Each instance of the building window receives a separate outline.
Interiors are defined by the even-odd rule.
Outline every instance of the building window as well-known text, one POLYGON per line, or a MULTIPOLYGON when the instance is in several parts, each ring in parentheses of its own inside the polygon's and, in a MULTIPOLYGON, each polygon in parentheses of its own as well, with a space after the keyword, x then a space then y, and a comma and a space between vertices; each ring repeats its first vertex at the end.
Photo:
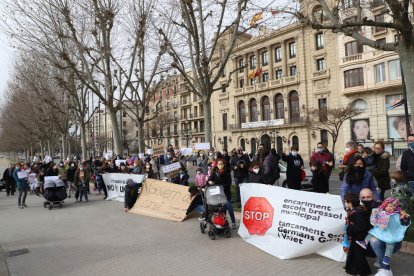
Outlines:
POLYGON ((265 51, 264 52, 263 51, 261 55, 262 59, 262 65, 264 66, 268 65, 268 53, 269 52, 265 51))
POLYGON ((296 146, 299 150, 299 139, 296 135, 292 137, 292 146, 296 146))
POLYGON ((290 65, 289 68, 289 76, 295 76, 297 73, 297 69, 296 65, 290 65))
POLYGON ((279 94, 276 95, 275 100, 275 108, 276 114, 275 118, 278 119, 284 119, 284 102, 283 95, 279 93, 279 94))
POLYGON ((250 55, 249 62, 249 68, 251 69, 255 69, 256 67, 256 57, 257 56, 253 55, 251 57, 250 55))
POLYGON ((243 88, 244 86, 244 79, 239 79, 239 88, 243 88))
POLYGON ((319 32, 315 34, 316 48, 318 50, 323 49, 324 47, 324 37, 322 32, 319 32))
POLYGON ((325 59, 323 58, 319 58, 321 59, 317 59, 316 62, 316 67, 317 71, 322 71, 326 70, 326 68, 325 59))
POLYGON ((363 46, 356 41, 352 41, 345 44, 345 56, 351 56, 356 54, 363 53, 363 46))
POLYGON ((354 0, 343 0, 342 4, 344 9, 345 9, 349 8, 354 7, 354 0))
POLYGON ((274 49, 275 57, 275 62, 280 62, 282 59, 281 47, 279 46, 274 49))
POLYGON ((320 140, 322 143, 323 144, 327 146, 328 146, 328 131, 326 130, 321 130, 320 133, 320 140))
POLYGON ((122 111, 123 113, 123 117, 126 117, 127 116, 126 111, 122 111))
MULTIPOLYGON (((374 20, 376 22, 384 22, 384 12, 383 14, 375 15, 374 20)), ((380 32, 386 30, 386 28, 384 27, 376 26, 375 28, 375 32, 380 32)))
POLYGON ((283 74, 283 73, 282 69, 276 69, 275 72, 275 79, 281 79, 283 74))
POLYGON ((313 17, 313 19, 317 22, 322 22, 324 21, 324 17, 323 8, 322 10, 321 6, 316 6, 318 7, 315 7, 312 13, 313 17))
POLYGON ((395 104, 402 100, 403 98, 403 94, 394 94, 390 95, 386 95, 385 97, 385 100, 386 106, 390 106, 395 104))
POLYGON ((126 125, 126 121, 123 121, 123 127, 126 127, 127 123, 126 125))
POLYGON ((299 98, 297 91, 292 91, 289 95, 289 100, 290 118, 290 123, 292 123, 299 122, 300 118, 299 98))
POLYGON ((394 60, 389 61, 388 66, 389 64, 389 79, 392 80, 401 79, 401 73, 400 60, 398 59, 394 60))
POLYGON ((351 87, 364 85, 363 68, 356 68, 354 69, 348 70, 344 72, 344 80, 345 88, 351 87))
POLYGON ((224 93, 226 92, 226 88, 227 88, 225 84, 222 84, 221 87, 221 92, 224 93))
POLYGON ((258 116, 257 103, 256 99, 251 99, 249 103, 250 117, 250 122, 254 122, 258 121, 258 116))
POLYGON ((367 112, 369 108, 368 105, 368 104, 365 100, 361 99, 359 99, 355 100, 352 104, 352 107, 361 111, 362 112, 367 112))
POLYGON ((268 96, 264 96, 262 99, 261 105, 262 115, 262 120, 267 121, 271 119, 270 110, 270 101, 268 96))
POLYGON ((244 58, 243 60, 242 58, 238 60, 238 62, 239 72, 243 72, 244 70, 244 58))
POLYGON ((267 82, 269 79, 269 73, 268 72, 264 72, 262 75, 262 82, 267 82))
POLYGON ((245 145, 245 139, 241 138, 243 139, 240 139, 240 145, 242 148, 244 152, 246 148, 245 145))
POLYGON ((320 98, 322 99, 318 99, 319 116, 319 120, 322 122, 327 120, 327 99, 325 98, 320 98))
POLYGON ((223 130, 227 130, 228 126, 227 115, 227 113, 223 113, 222 116, 223 130))
POLYGON ((374 66, 375 70, 375 82, 377 83, 384 82, 386 80, 385 71, 385 63, 381 63, 374 66))
POLYGON ((244 101, 240 101, 238 104, 238 109, 239 123, 239 127, 241 127, 241 124, 246 122, 246 112, 245 105, 244 101))
POLYGON ((296 44, 295 42, 291 42, 290 44, 289 42, 289 57, 291 58, 295 58, 296 56, 296 44))

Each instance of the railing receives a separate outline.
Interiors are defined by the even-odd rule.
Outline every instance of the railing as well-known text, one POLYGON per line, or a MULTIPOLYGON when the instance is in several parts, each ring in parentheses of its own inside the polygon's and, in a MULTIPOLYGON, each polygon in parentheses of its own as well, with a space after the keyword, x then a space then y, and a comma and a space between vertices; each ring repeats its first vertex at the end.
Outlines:
POLYGON ((273 87, 282 85, 282 80, 280 79, 276 79, 278 80, 274 80, 270 82, 270 87, 273 87))
POLYGON ((256 87, 257 90, 262 90, 267 88, 268 86, 268 82, 264 82, 264 83, 257 84, 256 87))
POLYGON ((343 58, 342 60, 344 63, 350 61, 358 60, 362 59, 362 53, 358 53, 360 54, 356 54, 348 56, 343 58))
POLYGON ((219 94, 219 98, 228 98, 229 97, 229 93, 228 92, 224 92, 223 94, 223 92, 219 94))
POLYGON ((328 74, 328 70, 320 70, 322 71, 318 71, 313 73, 313 77, 317 77, 324 76, 328 74))
POLYGON ((294 76, 286 77, 284 78, 284 82, 288 83, 289 82, 294 82, 297 78, 295 74, 294 76))
POLYGON ((190 105, 191 103, 191 101, 183 100, 181 100, 180 103, 181 106, 186 105, 190 105))
POLYGON ((243 88, 237 88, 239 89, 235 89, 235 94, 238 94, 243 93, 243 88))
POLYGON ((245 91, 251 93, 249 92, 254 92, 256 87, 255 85, 250 85, 252 86, 247 86, 245 87, 245 91))

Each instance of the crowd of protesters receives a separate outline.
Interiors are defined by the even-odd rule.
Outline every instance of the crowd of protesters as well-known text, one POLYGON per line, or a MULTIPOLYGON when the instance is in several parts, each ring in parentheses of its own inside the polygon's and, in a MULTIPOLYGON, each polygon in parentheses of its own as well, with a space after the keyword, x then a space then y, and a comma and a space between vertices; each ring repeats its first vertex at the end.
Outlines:
MULTIPOLYGON (((145 155, 140 158, 128 156, 123 158, 119 157, 109 160, 102 158, 84 160, 80 162, 68 161, 56 164, 49 160, 27 164, 12 164, 4 171, 3 179, 6 183, 7 196, 14 195, 17 188, 19 208, 27 207, 25 200, 29 189, 38 196, 42 191, 42 185, 45 176, 60 176, 67 184, 69 190, 74 189, 76 202, 79 196, 80 174, 85 178, 86 183, 93 182, 95 191, 99 194, 103 191, 105 200, 108 195, 102 175, 108 173, 145 174, 147 178, 158 179, 190 187, 190 182, 196 184, 188 190, 194 199, 187 213, 194 209, 201 213, 203 212, 200 196, 201 189, 207 185, 222 185, 228 201, 227 206, 233 228, 237 228, 233 210, 233 204, 240 208, 240 185, 244 183, 259 183, 271 185, 277 184, 280 176, 279 161, 283 160, 286 164, 286 180, 288 188, 300 190, 304 171, 304 162, 296 145, 286 149, 281 154, 260 144, 256 155, 247 154, 241 146, 230 151, 200 150, 192 156, 184 156, 170 144, 163 155, 157 156, 145 155), (20 170, 35 174, 35 179, 32 184, 26 179, 18 179, 17 174, 20 170), (177 162, 180 164, 178 170, 164 175, 161 167, 177 162), (187 163, 192 162, 196 174, 194 179, 190 179, 187 163), (235 188, 235 198, 232 197, 231 187, 234 182, 235 188)), ((384 143, 380 141, 375 142, 372 148, 350 141, 345 144, 345 154, 339 161, 339 177, 342 182, 340 192, 347 214, 344 248, 348 254, 345 271, 353 275, 367 275, 371 273, 365 258, 374 252, 378 259, 377 265, 383 273, 390 271, 390 260, 392 252, 398 250, 410 221, 409 212, 413 212, 414 188, 414 135, 409 135, 408 140, 408 148, 397 163, 397 170, 390 173, 390 153, 386 152, 384 143), (385 237, 378 234, 377 227, 394 229, 389 236, 385 237), (384 219, 381 223, 372 218, 373 209, 377 217, 384 212, 384 219), (391 197, 386 198, 384 193, 391 188, 391 197), (401 230, 397 236, 395 229, 401 230)), ((329 183, 335 164, 335 158, 323 143, 318 143, 315 152, 310 156, 309 165, 312 175, 312 191, 319 193, 329 193, 329 183)), ((133 181, 128 181, 125 191, 125 212, 131 208, 138 196, 139 188, 133 181)), ((90 194, 90 188, 88 184, 85 191, 90 194)))

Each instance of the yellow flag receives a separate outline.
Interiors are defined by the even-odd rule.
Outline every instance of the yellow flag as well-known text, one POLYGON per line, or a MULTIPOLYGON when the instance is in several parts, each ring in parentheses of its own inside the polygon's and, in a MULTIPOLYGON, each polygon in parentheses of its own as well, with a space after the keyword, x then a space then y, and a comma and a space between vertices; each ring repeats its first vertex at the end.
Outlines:
POLYGON ((252 26, 258 21, 262 19, 263 17, 263 11, 260 12, 255 14, 250 21, 249 25, 252 26))
POLYGON ((256 70, 252 70, 254 71, 251 71, 248 75, 249 78, 252 79, 256 77, 256 70))

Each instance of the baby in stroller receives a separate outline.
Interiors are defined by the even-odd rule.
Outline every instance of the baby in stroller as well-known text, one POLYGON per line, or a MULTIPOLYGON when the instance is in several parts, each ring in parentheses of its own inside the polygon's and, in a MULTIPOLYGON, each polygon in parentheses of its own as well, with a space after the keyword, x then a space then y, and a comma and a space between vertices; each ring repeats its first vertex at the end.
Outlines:
POLYGON ((200 230, 203 235, 208 227, 208 235, 210 239, 214 240, 217 234, 224 234, 226 238, 231 238, 231 229, 228 220, 226 219, 227 199, 222 185, 212 185, 210 186, 206 186, 205 191, 200 193, 203 203, 205 211, 204 214, 204 219, 206 220, 200 222, 200 230))

